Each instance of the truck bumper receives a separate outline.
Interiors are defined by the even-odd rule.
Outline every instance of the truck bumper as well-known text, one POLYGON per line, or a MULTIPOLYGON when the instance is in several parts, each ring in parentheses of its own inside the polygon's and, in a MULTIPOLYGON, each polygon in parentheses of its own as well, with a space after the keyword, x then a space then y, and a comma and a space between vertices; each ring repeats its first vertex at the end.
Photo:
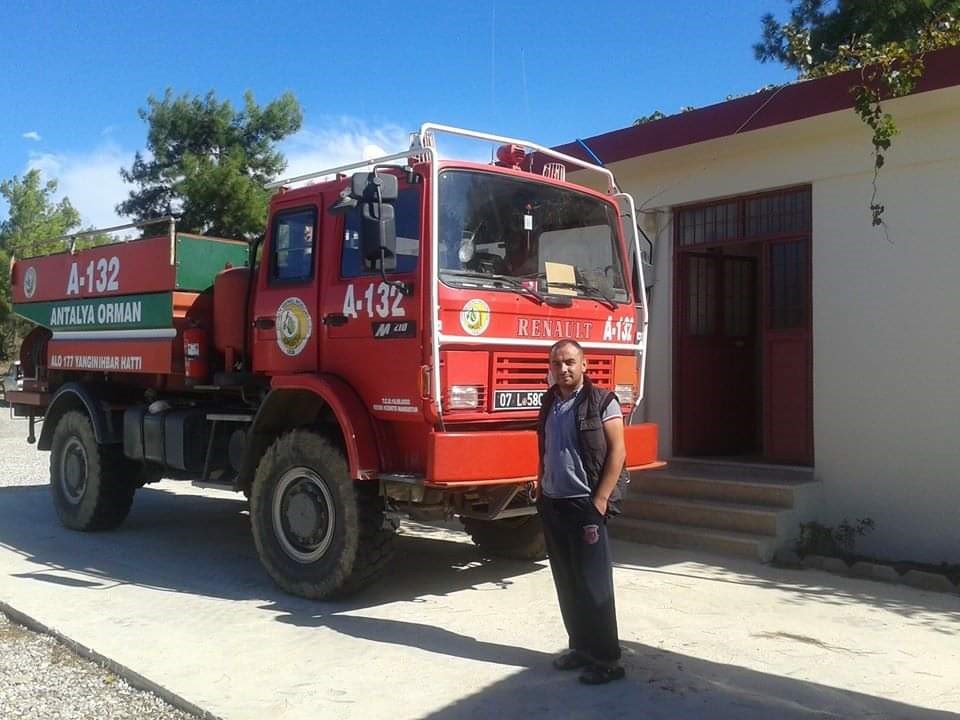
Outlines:
MULTIPOLYGON (((444 487, 475 485, 510 484, 533 481, 537 478, 538 460, 538 445, 536 432, 532 430, 493 432, 452 432, 432 433, 428 441, 426 479, 427 484, 444 487)), ((657 461, 657 425, 652 423, 624 426, 627 452, 627 468, 636 471, 662 467, 663 463, 657 461)))

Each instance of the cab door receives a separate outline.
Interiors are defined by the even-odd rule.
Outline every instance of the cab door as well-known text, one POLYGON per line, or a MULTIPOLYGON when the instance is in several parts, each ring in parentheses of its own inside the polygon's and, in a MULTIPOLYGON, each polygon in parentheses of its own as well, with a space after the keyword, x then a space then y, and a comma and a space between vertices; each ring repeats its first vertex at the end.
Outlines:
POLYGON ((258 288, 252 310, 253 328, 253 370, 276 375, 316 371, 318 364, 317 320, 319 264, 318 240, 322 215, 319 211, 321 197, 312 197, 309 202, 299 201, 275 208, 260 260, 258 276, 258 288))
POLYGON ((322 295, 323 371, 339 376, 354 388, 373 415, 381 420, 409 420, 422 418, 419 387, 419 368, 423 362, 421 297, 422 257, 424 218, 424 184, 408 185, 401 180, 395 208, 397 243, 395 256, 387 259, 384 273, 361 258, 359 208, 329 219, 335 226, 339 246, 336 267, 326 267, 322 295))

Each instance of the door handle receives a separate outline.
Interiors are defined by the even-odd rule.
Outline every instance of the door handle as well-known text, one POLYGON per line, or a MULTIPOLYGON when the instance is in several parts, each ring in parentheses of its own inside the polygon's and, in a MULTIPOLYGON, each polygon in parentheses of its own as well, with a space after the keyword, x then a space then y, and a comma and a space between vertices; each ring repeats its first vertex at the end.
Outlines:
POLYGON ((324 316, 323 323, 330 326, 341 326, 346 324, 348 320, 347 316, 342 313, 331 313, 324 316))
POLYGON ((268 316, 262 316, 255 319, 254 326, 259 330, 269 330, 275 328, 275 318, 268 316))

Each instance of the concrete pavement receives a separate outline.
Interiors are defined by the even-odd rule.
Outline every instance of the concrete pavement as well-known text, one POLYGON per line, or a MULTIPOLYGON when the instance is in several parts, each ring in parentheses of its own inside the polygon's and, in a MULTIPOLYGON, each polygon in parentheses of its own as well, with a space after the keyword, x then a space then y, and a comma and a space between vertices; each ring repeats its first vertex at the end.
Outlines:
POLYGON ((952 717, 960 708, 960 597, 807 571, 788 571, 703 554, 620 543, 615 544, 617 599, 629 679, 606 687, 587 688, 549 667, 550 657, 566 644, 546 563, 483 562, 465 536, 444 527, 406 525, 396 561, 381 583, 346 603, 312 603, 276 591, 255 557, 244 500, 234 495, 165 480, 138 493, 130 518, 118 532, 94 534, 74 533, 59 526, 45 486, 0 487, 0 600, 219 717, 231 719, 518 718, 906 718, 921 720, 952 717))

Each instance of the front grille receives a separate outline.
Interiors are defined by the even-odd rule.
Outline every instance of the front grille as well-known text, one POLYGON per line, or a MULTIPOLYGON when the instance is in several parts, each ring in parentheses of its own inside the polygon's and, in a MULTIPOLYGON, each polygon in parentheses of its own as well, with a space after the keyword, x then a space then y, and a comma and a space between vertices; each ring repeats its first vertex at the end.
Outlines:
MULTIPOLYGON (((509 389, 515 387, 546 387, 549 366, 544 353, 521 353, 494 353, 492 385, 494 389, 509 389)), ((614 360, 612 356, 604 355, 594 355, 587 353, 587 373, 592 381, 599 386, 612 389, 613 385, 613 370, 614 360)))
POLYGON ((596 356, 587 354, 587 373, 592 381, 598 386, 611 389, 613 388, 614 367, 614 360, 612 356, 596 356))
POLYGON ((494 353, 493 376, 493 388, 530 387, 538 387, 545 386, 547 382, 548 362, 543 353, 494 353))

